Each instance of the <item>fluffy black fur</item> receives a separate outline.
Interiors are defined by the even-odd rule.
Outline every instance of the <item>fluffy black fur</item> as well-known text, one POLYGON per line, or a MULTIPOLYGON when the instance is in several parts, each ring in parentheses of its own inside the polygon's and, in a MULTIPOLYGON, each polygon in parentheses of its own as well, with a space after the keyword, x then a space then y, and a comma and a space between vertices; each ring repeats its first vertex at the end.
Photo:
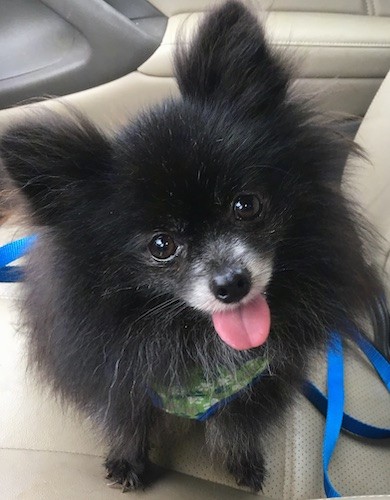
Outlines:
POLYGON ((365 312, 380 286, 372 269, 366 262, 359 223, 339 187, 340 172, 352 147, 331 126, 318 120, 315 111, 290 96, 290 74, 279 57, 272 53, 254 16, 238 2, 230 1, 207 16, 189 49, 177 52, 175 64, 181 95, 143 114, 112 138, 106 137, 83 117, 47 115, 40 121, 12 127, 1 139, 1 153, 9 173, 26 197, 35 223, 41 227, 38 245, 32 253, 28 267, 25 314, 29 330, 30 359, 59 394, 96 420, 105 432, 110 449, 106 463, 108 474, 129 488, 142 486, 147 474, 148 438, 152 427, 158 427, 162 413, 153 409, 146 388, 154 381, 185 385, 186 375, 193 365, 201 367, 210 380, 221 365, 231 369, 253 356, 269 355, 271 372, 243 397, 228 406, 205 425, 211 450, 221 452, 238 483, 259 491, 263 484, 265 467, 259 439, 284 411, 304 377, 311 354, 325 347, 329 330, 336 329, 347 335, 346 319, 355 324, 365 312), (209 240, 217 237, 242 239, 257 255, 273 255, 273 273, 266 290, 273 325, 267 345, 245 352, 235 351, 223 343, 213 329, 210 315, 189 306, 184 297, 191 293, 191 263, 205 259, 209 240), (173 234, 185 250, 166 265, 153 261, 147 247, 154 233, 163 229, 173 234), (232 197, 241 192, 260 193, 264 209, 255 221, 236 221, 231 213, 232 197))

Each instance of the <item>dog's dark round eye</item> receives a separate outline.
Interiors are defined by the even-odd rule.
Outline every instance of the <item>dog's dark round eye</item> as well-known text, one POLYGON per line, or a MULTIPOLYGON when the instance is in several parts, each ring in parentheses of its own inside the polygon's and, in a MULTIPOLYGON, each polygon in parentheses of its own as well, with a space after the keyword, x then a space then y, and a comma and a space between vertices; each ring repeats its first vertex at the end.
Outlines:
POLYGON ((176 252, 178 247, 172 237, 168 234, 161 234, 155 235, 149 244, 148 247, 153 257, 159 260, 164 260, 168 259, 173 256, 176 252))
POLYGON ((239 194, 235 199, 233 203, 233 210, 236 220, 252 220, 256 218, 259 214, 261 210, 262 205, 259 199, 256 195, 252 194, 239 194))

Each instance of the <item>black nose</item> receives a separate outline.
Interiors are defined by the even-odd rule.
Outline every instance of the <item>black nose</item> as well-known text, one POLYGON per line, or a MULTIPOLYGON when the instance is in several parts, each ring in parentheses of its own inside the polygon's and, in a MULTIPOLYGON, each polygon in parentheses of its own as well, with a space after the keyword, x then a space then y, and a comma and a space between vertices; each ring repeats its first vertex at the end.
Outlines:
POLYGON ((212 279, 210 287, 213 293, 217 299, 225 303, 231 303, 238 302, 247 295, 251 287, 251 279, 248 271, 244 269, 229 269, 219 274, 212 279))

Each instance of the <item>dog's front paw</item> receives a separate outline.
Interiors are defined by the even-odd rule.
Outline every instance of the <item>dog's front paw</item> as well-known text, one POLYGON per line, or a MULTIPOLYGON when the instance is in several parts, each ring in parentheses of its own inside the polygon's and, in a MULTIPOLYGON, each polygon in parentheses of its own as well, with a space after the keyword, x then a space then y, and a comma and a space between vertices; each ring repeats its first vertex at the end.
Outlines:
POLYGON ((241 486, 248 487, 253 492, 257 492, 262 490, 264 480, 266 473, 263 460, 258 457, 253 457, 253 461, 247 458, 235 461, 230 461, 228 464, 228 470, 234 477, 238 485, 241 486))
POLYGON ((126 459, 106 459, 105 466, 107 471, 106 478, 114 481, 110 484, 113 485, 117 484, 122 486, 123 492, 136 490, 139 489, 144 489, 144 482, 142 478, 143 472, 139 470, 139 467, 134 467, 126 459))

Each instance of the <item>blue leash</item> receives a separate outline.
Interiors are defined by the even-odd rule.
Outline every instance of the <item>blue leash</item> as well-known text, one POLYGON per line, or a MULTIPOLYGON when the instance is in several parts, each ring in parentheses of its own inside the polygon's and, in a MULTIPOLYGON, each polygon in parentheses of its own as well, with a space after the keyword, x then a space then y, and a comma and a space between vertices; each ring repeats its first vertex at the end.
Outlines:
MULTIPOLYGON (((330 462, 342 429, 358 436, 374 439, 390 438, 390 429, 380 428, 367 424, 349 415, 344 412, 344 368, 343 347, 340 335, 334 331, 329 344, 327 356, 328 360, 327 375, 327 397, 313 384, 307 380, 304 384, 303 392, 309 400, 326 418, 323 445, 323 459, 324 487, 327 497, 337 497, 341 496, 331 483, 328 470, 330 462)), ((0 282, 15 282, 23 280, 23 268, 19 266, 9 266, 12 262, 25 255, 38 238, 35 234, 12 242, 0 247, 0 282)), ((357 344, 369 360, 386 387, 390 392, 390 364, 372 344, 372 343, 358 333, 355 338, 357 344)))
MULTIPOLYGON (((390 438, 390 429, 376 427, 365 423, 349 415, 344 412, 344 366, 342 341, 339 333, 333 333, 328 350, 327 383, 328 398, 314 385, 308 381, 304 382, 303 393, 309 400, 326 418, 322 455, 323 459, 324 483, 324 489, 327 497, 337 497, 341 496, 331 483, 328 470, 329 466, 341 429, 362 437, 373 439, 383 439, 390 438)), ((390 392, 390 364, 366 338, 357 333, 356 342, 373 366, 386 387, 390 392)))
POLYGON ((23 268, 20 266, 10 266, 8 265, 25 255, 35 242, 37 239, 37 235, 32 235, 12 242, 0 247, 0 282, 10 283, 15 282, 22 281, 23 277, 23 268))

